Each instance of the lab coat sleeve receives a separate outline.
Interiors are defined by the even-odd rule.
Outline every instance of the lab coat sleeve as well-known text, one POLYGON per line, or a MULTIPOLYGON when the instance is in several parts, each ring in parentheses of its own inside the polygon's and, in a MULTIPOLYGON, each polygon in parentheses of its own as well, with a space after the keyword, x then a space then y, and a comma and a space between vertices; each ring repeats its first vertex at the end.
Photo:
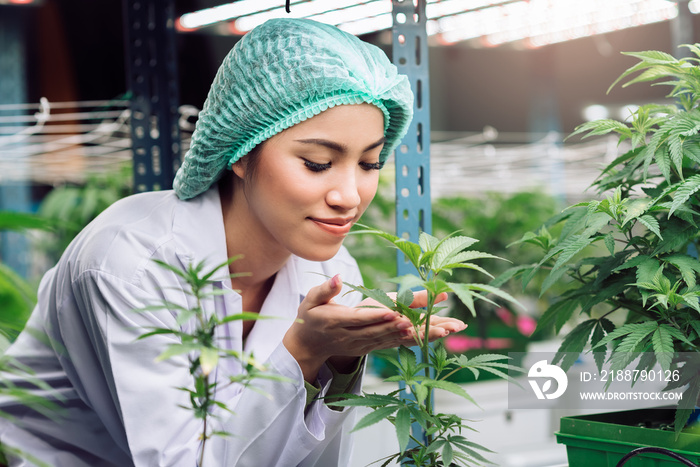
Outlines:
MULTIPOLYGON (((298 381, 303 381, 303 376, 297 363, 281 343, 266 362, 272 371, 293 380, 295 384, 262 380, 257 383, 258 391, 244 391, 235 405, 235 414, 222 423, 221 430, 229 432, 236 430, 237 436, 226 438, 212 438, 212 449, 207 451, 207 456, 217 465, 214 456, 221 455, 225 462, 221 465, 284 467, 288 466, 321 467, 347 465, 349 458, 350 440, 347 434, 353 427, 353 410, 334 411, 321 401, 315 401, 306 410, 306 398, 304 386, 298 381), (244 430, 240 431, 240 426, 245 426, 244 430)), ((360 387, 359 380, 353 389, 356 394, 360 387)), ((327 391, 327 383, 323 390, 327 391)), ((210 464, 208 459, 204 464, 210 464)))
MULTIPOLYGON (((114 416, 115 410, 104 407, 105 396, 90 389, 108 386, 136 467, 175 466, 194 467, 199 454, 202 424, 191 411, 180 407, 190 407, 189 394, 179 388, 192 388, 192 382, 187 357, 183 355, 156 362, 156 358, 171 344, 178 343, 177 337, 167 334, 138 339, 140 335, 155 327, 179 328, 170 312, 138 312, 132 311, 153 303, 154 293, 102 272, 89 271, 82 274, 73 284, 77 306, 82 317, 92 346, 100 362, 99 370, 77 367, 78 376, 83 382, 85 397, 98 413, 114 416), (93 378, 104 378, 106 384, 89 384, 93 378)), ((272 371, 290 380, 286 382, 255 380, 256 391, 247 387, 231 400, 224 401, 234 414, 218 413, 221 430, 231 434, 227 437, 214 436, 206 443, 207 466, 268 466, 272 467, 344 465, 350 455, 345 456, 348 440, 343 434, 352 428, 348 421, 352 414, 352 410, 334 411, 321 402, 314 402, 305 413, 305 393, 302 373, 296 362, 280 342, 267 362, 272 371)), ((67 353, 85 351, 80 347, 73 347, 67 339, 67 353)), ((353 392, 360 392, 359 380, 353 392)), ((81 358, 77 355, 71 355, 75 361, 81 358)), ((327 390, 327 379, 321 385, 327 390)))

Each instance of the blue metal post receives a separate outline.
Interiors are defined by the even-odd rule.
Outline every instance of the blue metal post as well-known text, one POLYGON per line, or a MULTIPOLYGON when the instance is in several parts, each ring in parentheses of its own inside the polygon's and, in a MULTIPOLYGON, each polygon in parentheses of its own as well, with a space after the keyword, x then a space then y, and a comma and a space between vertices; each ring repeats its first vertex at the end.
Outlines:
POLYGON ((127 78, 130 93, 131 125, 133 156, 134 192, 161 190, 171 188, 181 157, 178 105, 178 83, 174 25, 175 21, 174 0, 123 0, 127 78))
MULTIPOLYGON (((0 7, 0 104, 18 104, 26 102, 25 42, 24 37, 26 23, 21 7, 13 6, 0 7)), ((31 212, 31 194, 28 178, 28 168, 23 160, 15 160, 17 171, 10 180, 4 179, 0 174, 0 210, 5 210, 19 212, 31 212)), ((28 279, 30 272, 29 240, 22 233, 14 232, 1 232, 0 237, 0 261, 22 276, 28 279)))
MULTIPOLYGON (((418 0, 416 7, 410 0, 393 0, 393 15, 394 19, 392 52, 394 64, 398 67, 399 72, 408 75, 415 96, 414 117, 407 134, 395 154, 396 176, 396 218, 397 234, 417 243, 420 231, 431 232, 430 161, 430 118, 428 54, 425 11, 426 0, 418 0)), ((407 265, 400 256, 398 267, 399 275, 406 273, 407 265)))
MULTIPOLYGON (((400 73, 408 75, 415 96, 414 109, 414 117, 407 134, 395 154, 396 186, 396 230, 398 236, 417 242, 421 231, 431 233, 430 158, 430 118, 428 53, 425 10, 426 0, 418 0, 416 4, 410 0, 393 0, 393 25, 392 58, 400 73)), ((411 264, 405 260, 403 253, 399 252, 397 258, 397 271, 399 276, 416 272, 411 264)), ((413 437, 424 442, 427 438, 419 425, 415 423, 412 429, 413 437)), ((402 389, 402 397, 413 397, 407 393, 402 389)), ((416 347, 414 351, 420 360, 420 353, 416 347)))

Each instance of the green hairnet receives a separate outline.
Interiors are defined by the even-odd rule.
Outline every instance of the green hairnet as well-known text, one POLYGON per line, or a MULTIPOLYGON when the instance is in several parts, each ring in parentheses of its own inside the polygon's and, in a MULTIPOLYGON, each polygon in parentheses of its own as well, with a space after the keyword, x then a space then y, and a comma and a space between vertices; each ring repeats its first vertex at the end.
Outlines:
POLYGON ((413 112, 413 96, 407 76, 398 74, 396 68, 380 49, 332 26, 309 20, 295 19, 274 19, 266 22, 245 35, 227 55, 217 73, 198 119, 189 150, 175 178, 174 188, 180 199, 189 199, 205 191, 220 178, 224 170, 259 144, 281 131, 337 105, 368 103, 377 106, 384 114, 386 142, 380 155, 382 163, 391 154, 407 131, 413 112))

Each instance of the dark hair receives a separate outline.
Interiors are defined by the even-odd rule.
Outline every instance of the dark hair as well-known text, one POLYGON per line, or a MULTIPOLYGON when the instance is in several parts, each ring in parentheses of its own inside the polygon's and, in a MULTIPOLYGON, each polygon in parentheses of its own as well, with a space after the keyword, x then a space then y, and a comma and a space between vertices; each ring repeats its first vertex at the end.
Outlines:
POLYGON ((249 180, 253 179, 256 174, 259 163, 259 155, 263 145, 265 144, 265 141, 257 145, 242 158, 242 162, 245 163, 245 167, 246 173, 245 177, 249 180))
MULTIPOLYGON (((245 164, 245 176, 246 180, 252 180, 256 174, 259 162, 259 154, 265 142, 262 142, 256 146, 238 161, 239 164, 245 164)), ((234 179, 237 175, 229 168, 220 178, 218 182, 220 189, 223 189, 229 192, 233 185, 234 179)))

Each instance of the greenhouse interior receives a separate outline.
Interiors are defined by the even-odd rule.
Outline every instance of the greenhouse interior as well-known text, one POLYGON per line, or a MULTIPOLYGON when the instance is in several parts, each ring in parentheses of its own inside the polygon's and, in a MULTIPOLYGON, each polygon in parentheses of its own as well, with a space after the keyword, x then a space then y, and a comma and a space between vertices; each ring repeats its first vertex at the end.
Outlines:
POLYGON ((700 466, 700 0, 0 0, 0 466, 271 466, 362 467, 366 466, 641 467, 700 466))

